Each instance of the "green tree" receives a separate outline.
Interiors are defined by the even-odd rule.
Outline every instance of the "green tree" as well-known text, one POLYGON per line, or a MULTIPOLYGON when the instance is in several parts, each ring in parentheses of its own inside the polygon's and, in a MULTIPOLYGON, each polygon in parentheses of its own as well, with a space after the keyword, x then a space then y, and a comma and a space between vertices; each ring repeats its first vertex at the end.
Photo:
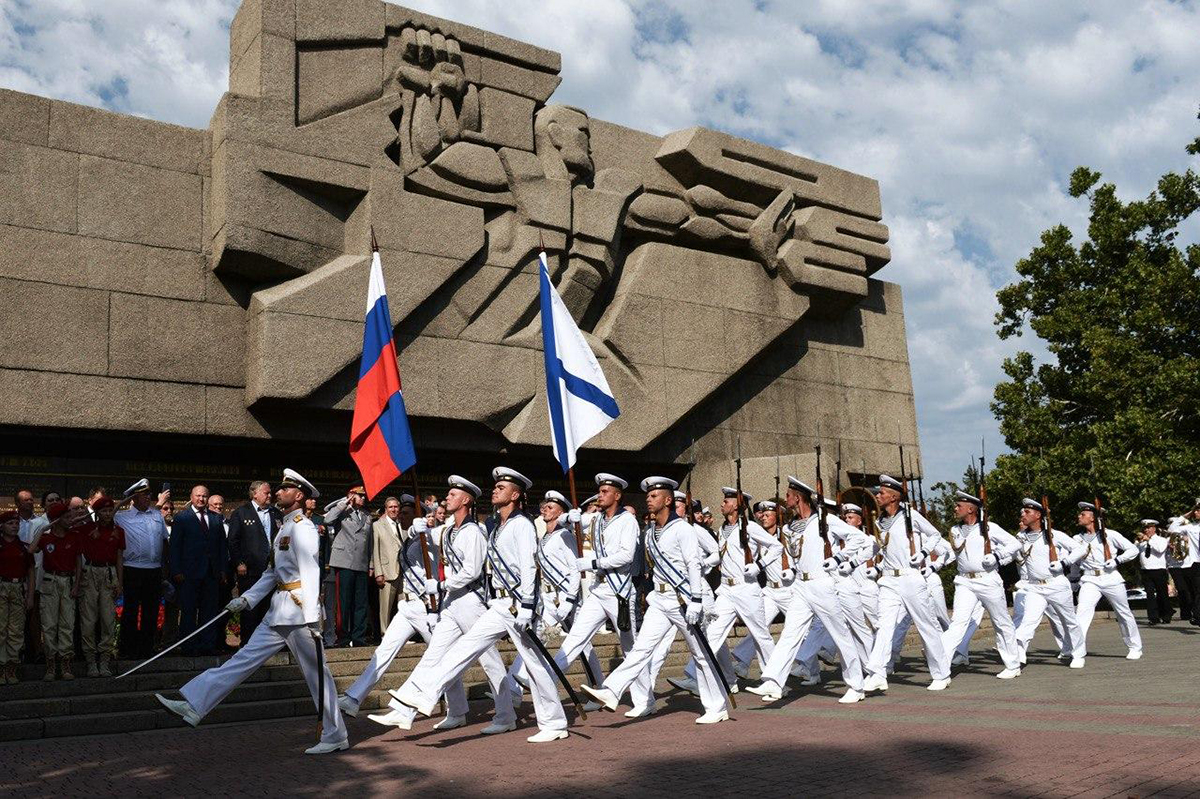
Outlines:
MULTIPOLYGON (((1187 509, 1196 495, 1200 402, 1200 244, 1179 244, 1180 227, 1200 209, 1200 179, 1194 171, 1164 174, 1146 199, 1123 202, 1112 183, 1101 183, 1101 174, 1081 166, 1070 175, 1070 195, 1089 201, 1090 214, 1086 240, 1077 243, 1068 228, 1060 224, 1043 232, 1039 245, 1015 266, 1020 280, 999 290, 996 321, 1001 339, 1021 335, 1028 329, 1044 342, 1050 358, 1042 364, 1025 351, 1003 363, 1008 380, 996 386, 992 407, 1012 454, 1001 456, 988 476, 989 496, 997 523, 1014 519, 1021 496, 1049 494, 1056 528, 1074 530, 1076 501, 1098 495, 1105 502, 1111 527, 1132 533, 1139 517, 1175 515, 1187 509)), ((1200 154, 1200 136, 1185 148, 1192 155, 1200 154)))

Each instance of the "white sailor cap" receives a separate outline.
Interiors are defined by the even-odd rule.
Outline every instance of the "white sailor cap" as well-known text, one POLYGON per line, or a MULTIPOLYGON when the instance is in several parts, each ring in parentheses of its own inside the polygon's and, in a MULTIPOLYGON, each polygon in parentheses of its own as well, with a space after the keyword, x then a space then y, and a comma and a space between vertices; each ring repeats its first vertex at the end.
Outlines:
POLYGON ((1160 523, 1157 519, 1146 518, 1145 519, 1141 519, 1139 523, 1142 528, 1145 528, 1153 526, 1156 527, 1160 525, 1160 523))
POLYGON ((982 500, 979 498, 961 490, 956 490, 955 495, 955 500, 959 502, 964 502, 973 504, 978 507, 982 507, 982 500))
POLYGON ((789 488, 810 496, 815 495, 815 489, 797 478, 790 475, 787 478, 789 488))
POLYGON ((652 476, 643 479, 640 484, 641 490, 646 493, 655 490, 665 490, 673 492, 678 488, 678 483, 670 478, 659 476, 652 476))
POLYGON ((674 490, 674 499, 677 501, 682 501, 686 502, 687 497, 685 492, 678 490, 674 490))
POLYGON ((594 494, 583 501, 584 502, 580 505, 585 508, 599 500, 599 494, 594 494))
MULTIPOLYGON (((725 498, 736 498, 738 494, 737 489, 732 487, 723 487, 722 491, 725 498)), ((744 503, 748 505, 753 502, 753 496, 747 492, 743 491, 741 492, 744 503)))
POLYGON ((471 495, 473 499, 478 499, 482 492, 478 486, 465 478, 458 475, 450 475, 447 482, 449 488, 462 490, 471 495))
POLYGON ((599 473, 595 475, 595 483, 597 487, 606 485, 611 486, 623 491, 628 487, 628 482, 621 477, 608 473, 599 473))
POLYGON ((416 499, 410 494, 404 493, 399 496, 399 502, 401 507, 408 505, 415 507, 416 505, 416 499))
POLYGON ((280 487, 294 487, 299 488, 305 492, 310 498, 318 498, 320 495, 319 491, 306 479, 297 472, 289 468, 283 469, 283 478, 280 483, 280 487))
POLYGON ((861 516, 863 512, 861 506, 853 503, 844 503, 842 506, 842 514, 850 513, 854 513, 861 516))
MULTIPOLYGON (((705 514, 706 515, 711 514, 711 509, 707 506, 703 506, 701 509, 701 513, 705 514)), ((698 500, 695 501, 698 502, 698 500)))
POLYGON ((834 498, 826 496, 828 497, 824 497, 824 503, 827 508, 836 509, 838 505, 837 501, 834 498))
POLYGON ((754 512, 759 513, 769 511, 776 511, 778 507, 777 503, 771 500, 761 500, 753 506, 754 512))
POLYGON ((1039 502, 1031 498, 1025 497, 1022 501, 1022 508, 1025 508, 1038 511, 1040 513, 1044 514, 1045 512, 1044 506, 1039 502))
POLYGON ((554 490, 550 490, 544 493, 543 503, 552 502, 559 504, 564 510, 570 510, 571 506, 565 496, 559 492, 554 490))
POLYGON ((519 486, 526 491, 530 489, 533 484, 531 480, 515 470, 505 467, 497 467, 492 470, 492 479, 496 482, 506 481, 519 486))
POLYGON ((139 493, 148 493, 150 489, 150 485, 148 479, 142 478, 127 488, 123 494, 123 498, 127 499, 139 493))
POLYGON ((1077 506, 1080 511, 1087 510, 1096 513, 1097 509, 1093 503, 1085 501, 1077 502, 1077 506))
POLYGON ((889 475, 884 474, 880 475, 879 482, 881 488, 888 488, 904 494, 904 487, 902 483, 889 475))

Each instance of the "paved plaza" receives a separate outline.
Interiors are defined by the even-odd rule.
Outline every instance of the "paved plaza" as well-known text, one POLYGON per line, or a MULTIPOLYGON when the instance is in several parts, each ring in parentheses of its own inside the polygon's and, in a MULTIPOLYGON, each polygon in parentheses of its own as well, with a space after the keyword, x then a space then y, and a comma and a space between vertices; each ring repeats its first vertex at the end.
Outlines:
MULTIPOLYGON (((1126 661, 1115 623, 1103 622, 1096 626, 1086 669, 1074 672, 1053 659, 1046 630, 1040 631, 1024 675, 1012 682, 996 681, 997 658, 978 655, 945 693, 928 693, 919 651, 909 649, 888 694, 847 708, 834 703, 843 686, 833 679, 818 691, 797 690, 771 708, 744 692, 733 721, 704 729, 694 726, 698 701, 670 692, 659 717, 633 721, 608 713, 590 714, 565 743, 536 747, 523 742, 528 730, 490 738, 477 735, 489 712, 486 704, 475 703, 470 727, 445 733, 432 732, 433 721, 421 720, 411 732, 387 731, 362 717, 350 722, 352 750, 330 756, 306 757, 301 752, 315 737, 315 722, 292 720, 0 744, 7 793, 24 796, 103 795, 322 795, 343 791, 364 795, 481 796, 662 796, 679 797, 807 795, 1176 796, 1200 794, 1200 723, 1198 704, 1200 630, 1179 625, 1143 629, 1146 656, 1139 662, 1126 661)), ((521 709, 524 725, 533 725, 529 701, 521 709)))

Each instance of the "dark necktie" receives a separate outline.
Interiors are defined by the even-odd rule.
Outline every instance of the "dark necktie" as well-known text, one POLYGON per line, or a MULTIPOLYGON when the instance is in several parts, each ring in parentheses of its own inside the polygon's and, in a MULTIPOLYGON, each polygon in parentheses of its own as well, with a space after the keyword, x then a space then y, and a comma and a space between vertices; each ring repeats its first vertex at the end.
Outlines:
POLYGON ((203 530, 206 535, 208 534, 209 530, 208 522, 206 516, 207 516, 206 512, 202 511, 197 511, 197 515, 199 519, 201 526, 203 530))

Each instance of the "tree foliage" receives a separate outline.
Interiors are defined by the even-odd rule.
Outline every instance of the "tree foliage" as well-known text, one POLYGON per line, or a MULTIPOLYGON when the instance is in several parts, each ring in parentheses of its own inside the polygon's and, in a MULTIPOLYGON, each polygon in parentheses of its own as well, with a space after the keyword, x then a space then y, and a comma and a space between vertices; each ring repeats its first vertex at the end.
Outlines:
MULTIPOLYGON (((1014 519, 1021 496, 1049 494, 1056 528, 1073 530, 1076 501, 1099 495, 1108 507, 1111 526, 1129 532, 1144 515, 1160 518, 1182 512, 1200 492, 1197 470, 1200 433, 1200 245, 1177 242, 1182 225, 1200 210, 1200 179, 1194 171, 1164 174, 1147 198, 1123 203, 1114 184, 1101 182, 1101 174, 1081 166, 1070 175, 1071 197, 1088 199, 1090 210, 1087 238, 1078 243, 1068 228, 1060 224, 1043 232, 1038 246, 1015 266, 1021 279, 999 290, 996 323, 1002 339, 1031 332, 1043 341, 1050 358, 1041 364, 1025 350, 1003 363, 1008 380, 996 386, 992 407, 1012 455, 1001 456, 987 479, 996 521, 1014 519)), ((1200 136, 1186 147, 1192 155, 1200 154, 1200 136)))

